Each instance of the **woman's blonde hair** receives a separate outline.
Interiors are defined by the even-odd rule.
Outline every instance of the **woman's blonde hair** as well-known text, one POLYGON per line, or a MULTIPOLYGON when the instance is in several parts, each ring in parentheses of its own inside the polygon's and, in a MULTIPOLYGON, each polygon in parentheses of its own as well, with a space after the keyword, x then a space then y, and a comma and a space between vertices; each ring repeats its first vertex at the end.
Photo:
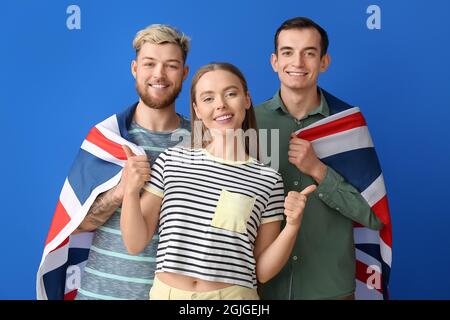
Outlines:
MULTIPOLYGON (((248 94, 248 86, 244 76, 240 70, 235 66, 229 63, 219 62, 214 62, 201 67, 195 74, 192 79, 190 91, 190 104, 191 126, 192 133, 191 134, 191 143, 193 148, 200 147, 205 148, 209 142, 210 136, 208 129, 204 125, 202 121, 201 126, 195 125, 200 120, 197 116, 194 109, 194 104, 196 104, 196 85, 202 76, 209 72, 219 70, 227 71, 238 77, 243 87, 244 94, 248 94)), ((245 116, 242 126, 242 130, 245 132, 250 129, 254 129, 256 133, 258 133, 255 113, 252 102, 251 103, 250 108, 246 109, 245 116)), ((256 154, 250 154, 251 149, 249 144, 251 142, 245 139, 245 149, 248 154, 255 158, 259 158, 259 140, 257 134, 256 139, 256 154)))
POLYGON ((183 57, 183 62, 185 62, 189 51, 190 45, 190 38, 172 26, 160 24, 153 24, 138 32, 137 33, 133 41, 133 47, 136 51, 136 56, 137 56, 142 46, 146 43, 157 44, 172 43, 178 45, 182 51, 183 57))

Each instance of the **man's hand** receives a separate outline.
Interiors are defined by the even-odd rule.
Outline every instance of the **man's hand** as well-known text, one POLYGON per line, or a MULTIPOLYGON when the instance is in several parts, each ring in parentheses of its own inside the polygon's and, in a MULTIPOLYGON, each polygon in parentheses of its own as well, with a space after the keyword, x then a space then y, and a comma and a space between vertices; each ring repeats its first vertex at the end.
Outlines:
POLYGON ((293 132, 291 135, 291 139, 289 143, 288 159, 290 163, 296 166, 301 172, 306 174, 312 177, 319 185, 325 177, 327 170, 327 166, 322 162, 318 159, 312 146, 310 142, 306 140, 298 138, 293 132))
POLYGON ((307 197, 308 195, 316 190, 316 185, 310 185, 300 192, 290 191, 285 199, 284 207, 285 207, 284 213, 286 216, 286 223, 291 226, 298 227, 300 226, 303 216, 304 209, 306 205, 307 197))
POLYGON ((124 167, 119 185, 122 184, 120 187, 122 193, 122 197, 125 192, 135 193, 139 193, 142 188, 147 181, 150 181, 150 175, 151 171, 149 162, 146 155, 141 155, 139 156, 135 155, 129 147, 124 144, 122 147, 127 157, 127 161, 124 167))

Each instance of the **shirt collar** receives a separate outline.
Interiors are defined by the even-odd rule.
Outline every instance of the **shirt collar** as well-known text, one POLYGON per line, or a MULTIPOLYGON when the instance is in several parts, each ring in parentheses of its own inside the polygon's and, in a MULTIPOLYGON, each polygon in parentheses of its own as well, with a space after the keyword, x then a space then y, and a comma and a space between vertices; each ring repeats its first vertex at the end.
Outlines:
MULTIPOLYGON (((330 115, 330 110, 327 102, 321 89, 318 87, 319 92, 321 97, 319 106, 315 108, 308 114, 303 118, 306 118, 316 114, 320 114, 326 117, 330 115)), ((280 93, 280 88, 275 94, 272 99, 271 108, 273 110, 281 109, 284 113, 289 114, 289 113, 286 107, 281 98, 280 93)))

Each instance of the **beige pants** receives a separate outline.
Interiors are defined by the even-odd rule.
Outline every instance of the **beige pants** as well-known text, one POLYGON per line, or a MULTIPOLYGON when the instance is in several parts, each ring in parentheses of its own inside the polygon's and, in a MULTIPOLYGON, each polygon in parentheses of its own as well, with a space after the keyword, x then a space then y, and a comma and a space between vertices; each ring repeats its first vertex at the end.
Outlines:
POLYGON ((171 287, 159 280, 155 276, 154 282, 149 294, 150 300, 259 300, 259 297, 257 293, 256 288, 254 289, 236 285, 217 290, 202 292, 187 291, 171 287))

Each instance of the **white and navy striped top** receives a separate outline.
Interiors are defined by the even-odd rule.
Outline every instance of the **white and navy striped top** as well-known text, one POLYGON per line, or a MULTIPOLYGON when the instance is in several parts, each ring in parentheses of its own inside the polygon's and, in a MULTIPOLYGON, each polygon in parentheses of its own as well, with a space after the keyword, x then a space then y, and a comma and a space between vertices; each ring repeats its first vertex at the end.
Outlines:
POLYGON ((257 287, 256 266, 253 252, 258 229, 261 223, 265 223, 282 220, 284 216, 284 190, 281 174, 252 158, 244 162, 232 162, 216 158, 203 149, 193 149, 178 147, 172 147, 161 153, 152 167, 151 180, 144 189, 163 198, 160 214, 156 272, 171 272, 190 276, 205 280, 234 284, 252 288, 257 287))

